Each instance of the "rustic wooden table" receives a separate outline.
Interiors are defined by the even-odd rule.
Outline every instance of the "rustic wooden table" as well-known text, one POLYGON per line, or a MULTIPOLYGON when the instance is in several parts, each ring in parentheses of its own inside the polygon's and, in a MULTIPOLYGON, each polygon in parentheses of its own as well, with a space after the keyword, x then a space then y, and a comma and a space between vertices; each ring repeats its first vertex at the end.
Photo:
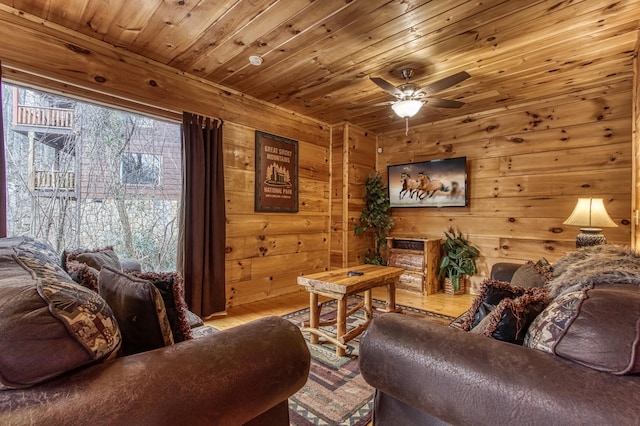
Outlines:
POLYGON ((354 338, 364 331, 372 319, 372 302, 371 289, 376 287, 387 286, 386 312, 399 312, 395 305, 395 287, 400 275, 404 272, 403 268, 390 267, 374 265, 360 265, 351 267, 339 269, 297 277, 298 284, 304 286, 310 295, 310 319, 308 323, 303 324, 303 331, 311 332, 310 343, 318 343, 320 337, 336 345, 336 355, 345 356, 347 347, 346 342, 354 338), (318 294, 338 301, 338 306, 336 320, 321 323, 319 319, 322 305, 318 303, 318 294), (346 328, 346 318, 364 307, 365 314, 365 322, 347 333, 346 328), (364 300, 347 312, 347 296, 364 292, 364 300), (321 330, 320 326, 332 325, 336 324, 336 333, 335 337, 321 330), (362 272, 362 275, 349 276, 348 271, 362 272))

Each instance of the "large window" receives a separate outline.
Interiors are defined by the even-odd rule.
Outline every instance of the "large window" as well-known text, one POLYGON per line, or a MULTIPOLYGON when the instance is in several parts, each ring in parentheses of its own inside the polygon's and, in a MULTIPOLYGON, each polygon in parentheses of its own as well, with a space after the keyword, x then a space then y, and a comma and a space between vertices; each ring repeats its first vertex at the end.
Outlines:
POLYGON ((173 123, 57 96, 44 92, 3 84, 2 89, 7 170, 8 235, 28 235, 47 241, 59 251, 77 247, 93 248, 113 245, 119 256, 139 258, 145 269, 158 271, 175 269, 178 227, 178 216, 181 188, 180 125, 173 123))

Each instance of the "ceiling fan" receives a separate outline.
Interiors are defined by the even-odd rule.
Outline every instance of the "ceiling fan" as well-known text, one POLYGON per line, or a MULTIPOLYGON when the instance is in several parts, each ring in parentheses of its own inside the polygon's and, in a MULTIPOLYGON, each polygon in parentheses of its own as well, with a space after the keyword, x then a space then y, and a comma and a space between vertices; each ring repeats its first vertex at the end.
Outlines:
POLYGON ((348 107, 348 109, 352 109, 375 106, 390 105, 395 113, 400 117, 406 120, 408 133, 408 119, 418 113, 422 106, 426 104, 435 108, 459 108, 466 104, 459 101, 434 98, 430 96, 455 85, 465 80, 471 76, 465 71, 454 74, 420 88, 416 85, 408 82, 414 73, 414 69, 410 68, 406 68, 401 71, 401 76, 405 79, 405 83, 398 86, 397 87, 383 79, 378 77, 370 77, 370 80, 387 92, 396 97, 396 101, 388 101, 375 104, 348 107))

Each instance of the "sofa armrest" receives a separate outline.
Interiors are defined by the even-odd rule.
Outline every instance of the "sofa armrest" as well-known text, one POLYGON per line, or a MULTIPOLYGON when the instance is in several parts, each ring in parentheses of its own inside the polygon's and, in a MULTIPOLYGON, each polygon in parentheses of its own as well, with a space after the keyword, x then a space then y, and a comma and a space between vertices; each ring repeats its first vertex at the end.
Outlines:
POLYGON ((373 320, 360 343, 360 369, 365 380, 380 391, 435 417, 452 424, 496 425, 523 424, 638 424, 640 420, 640 376, 617 376, 597 371, 539 351, 473 334, 418 318, 397 314, 386 314, 373 320))
POLYGON ((247 422, 281 403, 303 386, 307 379, 310 361, 309 351, 298 327, 286 320, 276 317, 268 317, 197 339, 182 342, 172 346, 121 358, 74 372, 33 388, 0 392, 0 424, 122 424, 151 425, 174 424, 207 425, 239 425, 247 422))

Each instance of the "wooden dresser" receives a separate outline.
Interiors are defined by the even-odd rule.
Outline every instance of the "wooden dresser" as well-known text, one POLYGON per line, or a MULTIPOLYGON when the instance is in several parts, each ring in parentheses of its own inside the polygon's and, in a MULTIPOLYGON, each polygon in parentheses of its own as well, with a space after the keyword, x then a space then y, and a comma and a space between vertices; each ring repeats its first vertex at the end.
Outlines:
POLYGON ((441 239, 423 239, 392 237, 387 237, 387 252, 388 266, 399 267, 405 269, 405 273, 401 274, 397 288, 411 291, 422 294, 433 294, 438 292, 440 287, 440 281, 438 277, 438 269, 440 258, 441 239))

